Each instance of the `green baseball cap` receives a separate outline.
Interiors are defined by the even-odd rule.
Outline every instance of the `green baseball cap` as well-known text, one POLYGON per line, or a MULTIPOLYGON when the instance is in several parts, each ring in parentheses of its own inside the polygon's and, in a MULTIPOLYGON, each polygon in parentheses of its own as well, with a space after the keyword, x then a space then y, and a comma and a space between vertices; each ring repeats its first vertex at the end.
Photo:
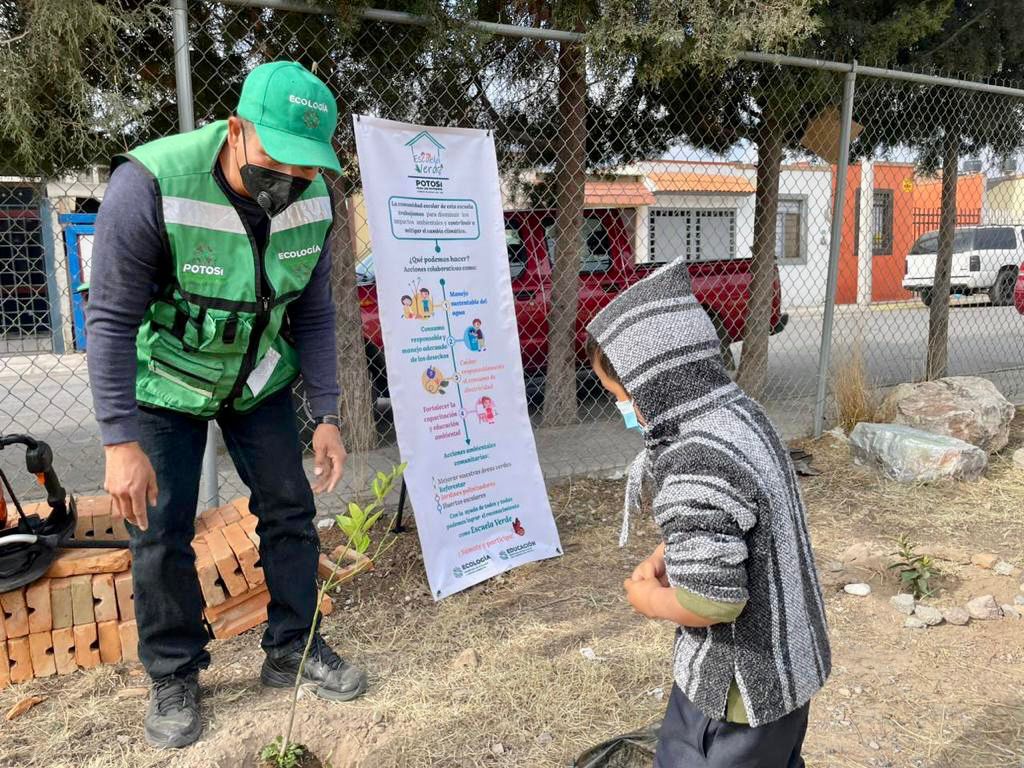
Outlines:
POLYGON ((253 70, 245 79, 236 113, 253 123, 265 151, 277 162, 290 165, 328 168, 340 173, 341 168, 331 143, 338 119, 337 104, 330 90, 320 79, 296 62, 281 61, 261 65, 253 70))

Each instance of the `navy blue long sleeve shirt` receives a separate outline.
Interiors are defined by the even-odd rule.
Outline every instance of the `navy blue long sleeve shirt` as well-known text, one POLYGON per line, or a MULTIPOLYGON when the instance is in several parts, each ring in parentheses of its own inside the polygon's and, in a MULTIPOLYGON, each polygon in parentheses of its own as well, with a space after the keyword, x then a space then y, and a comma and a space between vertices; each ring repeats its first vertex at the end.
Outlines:
MULTIPOLYGON (((103 445, 137 441, 139 437, 135 391, 137 347, 136 336, 147 307, 162 286, 172 278, 171 260, 158 225, 156 193, 152 181, 142 170, 130 163, 121 164, 113 173, 98 214, 93 248, 87 321, 89 377, 103 445)), ((314 417, 337 412, 339 392, 335 354, 334 308, 330 283, 331 260, 327 241, 305 292, 288 307, 288 321, 299 357, 306 391, 314 417)), ((268 218, 255 202, 234 192, 220 176, 219 181, 236 209, 247 219, 256 237, 265 241, 269 233, 268 218)))

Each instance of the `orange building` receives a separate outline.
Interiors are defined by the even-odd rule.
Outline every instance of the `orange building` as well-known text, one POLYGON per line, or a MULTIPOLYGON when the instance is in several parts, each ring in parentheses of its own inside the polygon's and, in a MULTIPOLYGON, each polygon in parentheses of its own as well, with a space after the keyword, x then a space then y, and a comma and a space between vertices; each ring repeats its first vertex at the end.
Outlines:
MULTIPOLYGON (((905 300, 913 297, 902 288, 907 254, 919 235, 938 228, 941 197, 941 180, 916 178, 914 164, 874 162, 858 164, 849 168, 844 209, 836 303, 847 304, 905 300)), ((958 226, 980 223, 986 180, 981 173, 959 177, 957 198, 958 226)), ((833 191, 835 187, 835 172, 833 168, 833 191)))

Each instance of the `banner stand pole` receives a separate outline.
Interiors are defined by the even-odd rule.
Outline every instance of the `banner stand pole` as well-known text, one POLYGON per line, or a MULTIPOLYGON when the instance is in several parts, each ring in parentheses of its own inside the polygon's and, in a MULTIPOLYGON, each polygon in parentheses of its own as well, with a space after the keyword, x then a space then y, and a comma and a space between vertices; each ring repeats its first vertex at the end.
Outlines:
POLYGON ((398 510, 395 519, 395 524, 392 532, 396 534, 402 533, 408 530, 402 525, 404 508, 406 503, 407 495, 407 489, 405 481, 403 479, 400 491, 398 510))

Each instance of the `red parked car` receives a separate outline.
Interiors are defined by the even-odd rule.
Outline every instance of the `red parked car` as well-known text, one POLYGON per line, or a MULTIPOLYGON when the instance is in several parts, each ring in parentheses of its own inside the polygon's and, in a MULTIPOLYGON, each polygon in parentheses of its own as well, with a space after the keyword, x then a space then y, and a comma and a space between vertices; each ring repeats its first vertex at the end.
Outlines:
MULTIPOLYGON (((543 374, 547 361, 547 318, 550 306, 551 269, 554 247, 554 212, 530 210, 505 212, 507 250, 515 299, 523 366, 528 377, 543 374)), ((585 362, 585 327, 592 317, 618 294, 659 264, 635 264, 632 244, 619 209, 588 209, 585 215, 579 281, 576 352, 581 365, 585 362)), ((730 343, 742 339, 744 333, 750 282, 749 260, 734 259, 693 263, 690 268, 694 293, 716 325, 726 354, 730 343)), ((373 260, 370 254, 357 267, 359 296, 367 354, 373 373, 375 395, 386 393, 385 368, 373 260)), ((788 316, 781 312, 781 290, 776 269, 772 314, 772 334, 779 333, 786 327, 788 316)))
POLYGON ((1014 303, 1019 313, 1024 314, 1024 263, 1022 263, 1020 267, 1015 287, 1014 296, 1014 303))

